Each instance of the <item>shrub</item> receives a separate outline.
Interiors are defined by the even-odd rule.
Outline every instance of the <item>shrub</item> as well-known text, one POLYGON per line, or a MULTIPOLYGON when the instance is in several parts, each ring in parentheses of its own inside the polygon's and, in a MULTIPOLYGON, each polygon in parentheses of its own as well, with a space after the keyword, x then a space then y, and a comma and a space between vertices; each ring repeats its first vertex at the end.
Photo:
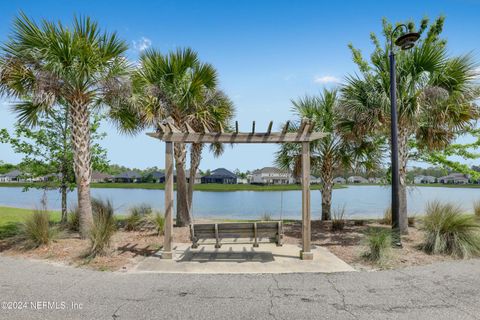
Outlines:
POLYGON ((141 205, 130 208, 130 210, 129 214, 125 220, 125 229, 128 231, 133 231, 138 230, 142 228, 146 221, 147 216, 151 215, 153 212, 152 207, 146 204, 141 204, 141 205))
POLYGON ((474 201, 473 206, 475 216, 480 218, 480 200, 476 200, 478 201, 474 201))
POLYGON ((393 224, 392 223, 392 214, 391 207, 389 207, 384 210, 384 216, 382 222, 382 224, 389 225, 393 224))
POLYGON ((354 220, 354 226, 364 226, 365 224, 365 220, 361 219, 356 219, 358 220, 354 220))
POLYGON ((408 218, 408 227, 415 227, 416 223, 416 218, 415 216, 411 216, 409 217, 408 218))
POLYGON ((74 206, 69 212, 67 218, 67 228, 72 231, 77 231, 78 233, 79 229, 80 222, 79 215, 78 206, 74 206))
POLYGON ((479 234, 480 226, 475 220, 474 216, 464 215, 460 207, 449 203, 443 203, 436 201, 427 204, 425 217, 423 220, 423 229, 425 233, 425 240, 422 246, 427 253, 436 254, 447 254, 459 257, 464 258, 480 254, 480 236, 479 234))
POLYGON ((158 234, 159 235, 163 234, 164 230, 165 222, 165 217, 161 214, 158 212, 154 214, 153 213, 150 217, 150 220, 158 234))
POLYGON ((368 230, 366 240, 366 244, 368 248, 368 251, 364 253, 364 257, 370 261, 377 263, 383 263, 387 260, 390 250, 392 243, 392 237, 391 230, 383 228, 372 228, 368 230))
POLYGON ((334 208, 332 214, 332 228, 331 226, 332 231, 339 231, 344 229, 345 225, 345 206, 341 208, 334 208))
POLYGON ((271 221, 272 219, 272 215, 270 213, 266 212, 261 216, 260 220, 265 221, 271 221))
POLYGON ((111 238, 116 230, 116 222, 114 216, 114 210, 112 204, 109 200, 92 199, 93 222, 94 222, 90 230, 89 238, 90 240, 90 247, 88 256, 93 258, 97 255, 101 255, 106 254, 111 242, 111 238))
POLYGON ((58 230, 50 225, 49 219, 50 217, 48 212, 44 209, 40 210, 36 209, 38 210, 34 210, 33 214, 27 217, 22 227, 22 234, 26 241, 28 247, 37 247, 49 244, 58 234, 58 230))

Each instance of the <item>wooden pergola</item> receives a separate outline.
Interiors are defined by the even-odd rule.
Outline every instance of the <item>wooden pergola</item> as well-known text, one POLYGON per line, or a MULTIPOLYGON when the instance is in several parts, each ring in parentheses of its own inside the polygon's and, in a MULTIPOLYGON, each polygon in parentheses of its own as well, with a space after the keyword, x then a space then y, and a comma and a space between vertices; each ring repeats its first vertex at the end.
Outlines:
POLYGON ((239 132, 238 127, 238 122, 235 122, 235 131, 231 132, 226 132, 222 129, 218 132, 210 132, 204 125, 203 132, 196 132, 186 123, 183 129, 176 127, 172 119, 168 119, 159 125, 159 131, 154 133, 146 133, 151 137, 159 139, 166 143, 165 173, 166 177, 165 188, 165 212, 164 245, 162 254, 162 258, 173 259, 172 245, 174 186, 173 163, 173 143, 229 143, 233 144, 240 143, 302 143, 302 177, 301 181, 302 189, 302 248, 300 252, 300 259, 309 260, 313 259, 313 254, 311 251, 311 216, 310 193, 310 142, 320 139, 328 134, 321 132, 314 132, 314 123, 306 119, 303 119, 297 131, 293 132, 289 129, 289 122, 287 121, 281 132, 272 132, 272 128, 273 122, 270 122, 266 132, 255 132, 255 121, 253 121, 251 132, 239 132))

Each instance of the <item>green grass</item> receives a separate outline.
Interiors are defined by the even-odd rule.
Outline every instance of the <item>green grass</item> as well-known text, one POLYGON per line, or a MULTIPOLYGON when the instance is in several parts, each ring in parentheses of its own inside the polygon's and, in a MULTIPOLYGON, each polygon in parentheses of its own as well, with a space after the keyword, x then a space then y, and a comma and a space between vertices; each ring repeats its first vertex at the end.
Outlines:
MULTIPOLYGON (((20 231, 21 223, 25 222, 26 218, 33 214, 33 209, 26 209, 6 207, 0 207, 0 239, 2 239, 16 235, 20 231)), ((60 212, 54 211, 49 211, 51 222, 60 222, 60 212)))
MULTIPOLYGON (((231 185, 225 184, 199 184, 194 186, 194 190, 199 191, 224 192, 225 191, 280 191, 301 190, 301 185, 275 185, 267 186, 244 184, 235 184, 231 185)), ((133 189, 163 190, 166 186, 164 184, 154 183, 92 183, 91 188, 110 188, 133 189)), ((0 187, 23 187, 27 185, 32 185, 29 183, 0 183, 0 187)), ((311 185, 311 190, 321 190, 321 185, 311 185)), ((335 185, 334 189, 346 188, 347 186, 340 185, 335 185)))

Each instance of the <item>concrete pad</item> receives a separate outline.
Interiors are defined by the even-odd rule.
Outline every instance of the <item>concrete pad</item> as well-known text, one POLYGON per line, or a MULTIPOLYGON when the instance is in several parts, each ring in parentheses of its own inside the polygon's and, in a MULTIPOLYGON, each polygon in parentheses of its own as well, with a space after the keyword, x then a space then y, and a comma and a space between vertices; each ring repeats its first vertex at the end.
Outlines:
POLYGON ((131 272, 138 273, 184 273, 207 274, 231 274, 254 273, 302 273, 309 272, 324 273, 356 271, 352 267, 323 247, 312 248, 313 260, 303 260, 299 258, 301 248, 295 245, 285 244, 280 248, 273 244, 262 244, 256 249, 250 244, 223 244, 218 250, 211 245, 201 245, 196 249, 192 249, 189 244, 174 244, 174 259, 161 259, 161 251, 139 263, 131 272))

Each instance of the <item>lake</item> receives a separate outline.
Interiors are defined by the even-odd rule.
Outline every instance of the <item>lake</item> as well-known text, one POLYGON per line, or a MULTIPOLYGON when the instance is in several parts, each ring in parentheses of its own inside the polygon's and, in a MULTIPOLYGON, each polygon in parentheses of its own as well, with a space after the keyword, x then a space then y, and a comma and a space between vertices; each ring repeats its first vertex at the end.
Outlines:
MULTIPOLYGON (((194 217, 211 218, 256 219, 266 213, 270 214, 273 219, 301 217, 301 191, 276 191, 272 192, 262 191, 208 192, 204 191, 195 191, 194 196, 194 204, 193 213, 194 217)), ((333 190, 333 208, 345 207, 348 217, 378 218, 383 216, 384 209, 390 205, 390 188, 382 186, 350 186, 346 188, 333 190)), ((408 208, 410 214, 422 214, 426 202, 435 200, 454 201, 459 204, 466 210, 471 211, 473 200, 480 200, 480 189, 468 188, 410 187, 408 193, 408 208)), ((126 213, 131 206, 144 203, 163 211, 164 199, 164 190, 129 189, 92 189, 92 196, 112 200, 117 213, 126 213)), ((10 187, 0 187, 0 206, 6 206, 26 208, 33 208, 38 205, 43 193, 41 190, 32 189, 26 192, 22 192, 22 188, 10 187)), ((311 191, 312 218, 320 218, 321 208, 321 195, 319 190, 311 191)), ((60 210, 60 194, 56 191, 47 191, 48 209, 60 210)), ((69 196, 69 205, 76 203, 76 192, 71 192, 69 196)))

